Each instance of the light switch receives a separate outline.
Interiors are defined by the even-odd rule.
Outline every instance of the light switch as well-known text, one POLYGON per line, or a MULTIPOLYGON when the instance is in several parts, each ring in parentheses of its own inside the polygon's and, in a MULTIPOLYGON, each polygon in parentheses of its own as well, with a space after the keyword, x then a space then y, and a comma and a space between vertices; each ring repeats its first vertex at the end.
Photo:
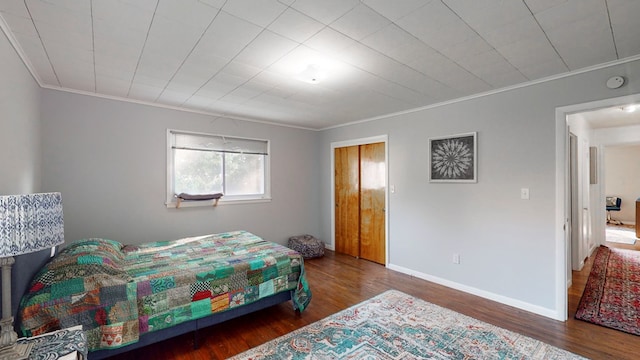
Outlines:
POLYGON ((395 190, 395 185, 391 185, 390 188, 391 193, 395 193, 396 189, 395 190))
POLYGON ((529 200, 530 199, 529 188, 521 188, 521 199, 525 200, 529 200))

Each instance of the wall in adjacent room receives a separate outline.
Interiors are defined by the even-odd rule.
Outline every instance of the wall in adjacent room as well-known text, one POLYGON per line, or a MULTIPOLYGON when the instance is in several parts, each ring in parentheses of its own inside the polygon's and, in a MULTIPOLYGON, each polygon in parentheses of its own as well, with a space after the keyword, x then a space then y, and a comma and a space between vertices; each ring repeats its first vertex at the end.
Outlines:
POLYGON ((41 128, 39 106, 40 88, 29 72, 4 33, 0 30, 0 78, 2 82, 0 89, 0 155, 0 195, 19 194, 31 193, 40 191, 41 183, 41 161, 42 157, 40 132, 41 128))
POLYGON ((254 233, 268 240, 285 243, 289 236, 307 233, 316 235, 320 232, 319 215, 319 191, 318 144, 317 133, 313 131, 209 116, 45 89, 42 95, 44 164, 43 181, 47 189, 62 191, 64 200, 66 237, 68 241, 86 237, 102 237, 133 244, 243 229, 254 233), (216 207, 170 208, 165 207, 166 181, 166 130, 173 129, 271 140, 271 202, 243 204, 220 204, 216 207))
POLYGON ((640 198, 640 145, 621 145, 606 147, 604 155, 604 164, 606 183, 605 190, 606 196, 616 196, 622 199, 621 209, 619 212, 611 211, 612 218, 622 221, 624 223, 635 223, 635 219, 636 199, 640 198))
POLYGON ((322 237, 331 239, 331 170, 330 151, 331 143, 388 134, 388 184, 395 187, 395 193, 389 194, 388 213, 389 267, 534 312, 553 317, 563 313, 559 292, 566 272, 557 262, 563 255, 564 242, 556 235, 562 232, 563 216, 556 216, 556 198, 564 190, 556 188, 557 129, 556 108, 633 94, 640 92, 640 60, 497 93, 398 115, 378 120, 325 130, 322 134, 321 150, 324 155, 322 164, 322 237), (478 132, 478 182, 470 184, 428 183, 428 138, 465 133, 478 132), (628 81, 627 86, 611 91, 605 85, 606 79, 614 75, 624 75, 628 81), (530 200, 520 200, 520 188, 530 188, 530 200), (460 254, 460 264, 454 264, 451 257, 455 253, 460 254))

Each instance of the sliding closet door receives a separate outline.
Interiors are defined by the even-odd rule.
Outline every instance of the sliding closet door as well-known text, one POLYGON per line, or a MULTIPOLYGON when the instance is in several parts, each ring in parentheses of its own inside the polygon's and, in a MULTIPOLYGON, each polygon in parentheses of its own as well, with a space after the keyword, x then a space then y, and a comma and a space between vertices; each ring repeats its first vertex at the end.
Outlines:
POLYGON ((383 143, 360 145, 360 257, 381 264, 385 264, 385 179, 385 144, 383 143))
POLYGON ((335 240, 336 252, 347 254, 352 256, 359 257, 360 219, 359 205, 360 201, 359 166, 359 146, 349 146, 351 147, 336 148, 334 153, 335 171, 335 240))

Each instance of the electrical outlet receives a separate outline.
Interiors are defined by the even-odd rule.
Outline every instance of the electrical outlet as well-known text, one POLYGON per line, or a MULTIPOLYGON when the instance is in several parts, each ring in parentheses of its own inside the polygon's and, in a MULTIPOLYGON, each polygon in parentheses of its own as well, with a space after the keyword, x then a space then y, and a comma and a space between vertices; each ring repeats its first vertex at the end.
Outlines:
POLYGON ((460 255, 458 253, 454 253, 453 255, 453 259, 452 260, 454 264, 460 264, 460 255))

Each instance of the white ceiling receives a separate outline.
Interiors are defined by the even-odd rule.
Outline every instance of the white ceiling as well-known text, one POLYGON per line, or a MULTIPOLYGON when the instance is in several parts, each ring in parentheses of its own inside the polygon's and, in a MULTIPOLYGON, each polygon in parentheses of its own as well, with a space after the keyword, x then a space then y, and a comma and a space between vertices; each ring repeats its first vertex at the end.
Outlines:
POLYGON ((640 54, 640 0, 149 0, 1 0, 0 14, 37 80, 45 87, 68 89, 230 116, 318 129, 380 116, 498 89, 640 54), (309 84, 298 79, 308 64, 315 64, 326 72, 326 78, 318 84, 309 84))
POLYGON ((592 129, 598 129, 616 127, 620 127, 640 125, 640 105, 636 104, 629 104, 627 105, 604 108, 591 111, 583 112, 576 114, 578 119, 586 120, 592 129), (635 111, 628 111, 627 106, 634 106, 635 111))

